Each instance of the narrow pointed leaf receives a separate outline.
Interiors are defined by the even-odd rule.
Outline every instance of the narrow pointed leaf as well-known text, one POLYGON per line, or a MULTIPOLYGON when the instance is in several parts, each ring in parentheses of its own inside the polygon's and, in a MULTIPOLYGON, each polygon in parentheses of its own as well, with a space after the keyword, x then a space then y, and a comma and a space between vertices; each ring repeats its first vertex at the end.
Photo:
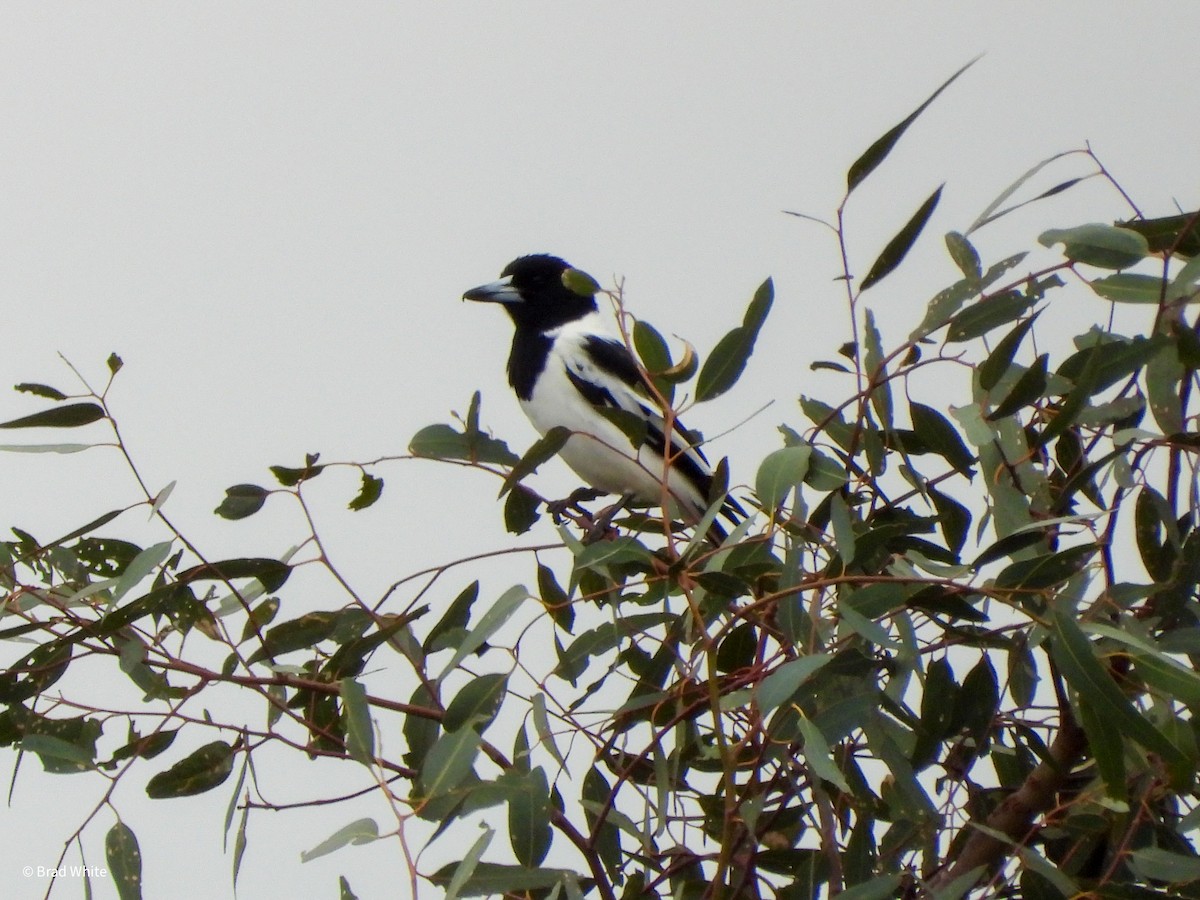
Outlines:
POLYGON ((922 204, 906 224, 888 243, 873 264, 859 287, 864 291, 880 281, 897 268, 918 238, 938 204, 943 186, 939 186, 922 204))
POLYGON ((365 688, 353 678, 343 678, 339 685, 339 691, 342 701, 347 750, 352 758, 364 765, 370 766, 374 764, 374 732, 365 688))
POLYGON ((760 330, 771 308, 774 296, 772 279, 768 278, 756 291, 745 313, 742 324, 728 332, 717 344, 701 368, 696 384, 696 401, 701 402, 713 399, 729 390, 739 379, 753 350, 760 330))
POLYGON ((1004 400, 990 413, 985 417, 985 421, 994 422, 1014 414, 1024 407, 1033 403, 1042 397, 1047 384, 1048 354, 1041 354, 1034 363, 1018 379, 1004 400))
POLYGON ((503 496, 511 490, 513 486, 537 470, 538 467, 552 458, 561 450, 571 436, 569 429, 557 425, 534 443, 519 460, 515 460, 511 470, 501 486, 499 496, 503 496))
POLYGON ((1020 323, 1006 335, 978 368, 979 385, 985 390, 990 391, 1001 379, 1008 370, 1023 340, 1041 313, 1040 310, 1020 323))
POLYGON ((370 818, 362 818, 348 824, 310 850, 301 853, 301 863, 307 862, 351 844, 355 845, 369 843, 380 838, 378 827, 374 820, 370 818))
POLYGON ((889 130, 872 144, 851 166, 847 174, 847 195, 853 191, 888 155, 905 132, 922 113, 928 108, 945 89, 978 60, 977 56, 957 71, 932 93, 925 101, 903 120, 889 130))
POLYGON ((105 417, 104 409, 97 404, 88 402, 55 407, 51 409, 12 420, 0 424, 0 428, 7 429, 34 427, 49 427, 62 428, 79 427, 99 420, 105 417))

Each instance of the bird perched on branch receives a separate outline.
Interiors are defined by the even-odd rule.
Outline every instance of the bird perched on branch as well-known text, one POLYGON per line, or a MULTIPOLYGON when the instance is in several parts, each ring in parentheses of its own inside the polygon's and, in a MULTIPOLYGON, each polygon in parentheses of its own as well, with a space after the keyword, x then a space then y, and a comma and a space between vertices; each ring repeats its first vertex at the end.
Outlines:
MULTIPOLYGON (((542 436, 561 425, 572 433, 559 452, 563 460, 590 485, 602 491, 620 495, 622 505, 665 506, 669 513, 695 525, 709 506, 713 471, 691 435, 676 421, 671 422, 669 446, 666 436, 668 418, 655 402, 638 365, 625 344, 611 334, 587 285, 595 283, 556 256, 540 254, 520 257, 505 267, 499 280, 465 291, 463 299, 502 304, 516 328, 507 365, 508 379, 525 413, 542 436), (602 410, 620 410, 644 423, 644 438, 636 449, 628 435, 602 410)), ((733 522, 745 512, 730 499, 721 511, 733 522)), ((724 533, 716 526, 710 537, 720 540, 724 533)))

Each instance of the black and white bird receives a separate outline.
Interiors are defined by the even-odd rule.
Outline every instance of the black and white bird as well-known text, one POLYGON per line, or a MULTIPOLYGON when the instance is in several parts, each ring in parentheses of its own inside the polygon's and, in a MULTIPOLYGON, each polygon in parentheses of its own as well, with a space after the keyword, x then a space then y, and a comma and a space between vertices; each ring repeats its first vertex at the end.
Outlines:
MULTIPOLYGON (((691 435, 675 421, 667 450, 665 415, 644 389, 643 374, 626 346, 609 331, 592 294, 576 292, 563 277, 573 268, 558 257, 542 254, 519 257, 504 268, 499 280, 466 291, 463 299, 502 304, 516 328, 507 365, 508 379, 525 413, 541 435, 560 425, 572 433, 560 452, 562 459, 592 487, 621 496, 626 504, 667 507, 669 514, 695 525, 708 507, 713 471, 691 435), (646 438, 637 449, 621 429, 598 411, 605 408, 623 410, 640 418, 646 425, 646 438)), ((733 521, 743 511, 730 499, 722 512, 733 521)), ((709 534, 721 537, 720 528, 709 534)))

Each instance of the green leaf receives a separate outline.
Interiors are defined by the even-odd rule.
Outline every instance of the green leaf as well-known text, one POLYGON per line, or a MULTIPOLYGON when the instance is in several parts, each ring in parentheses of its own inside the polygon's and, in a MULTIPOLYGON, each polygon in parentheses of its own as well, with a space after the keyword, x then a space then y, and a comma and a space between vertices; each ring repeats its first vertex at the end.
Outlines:
POLYGON ((1098 547, 1089 544, 1013 563, 1000 572, 993 583, 996 588, 1002 590, 1043 590, 1064 582, 1082 569, 1095 553, 1098 547))
POLYGON ((348 504, 348 508, 355 511, 360 511, 369 507, 379 500, 385 483, 383 479, 370 474, 364 470, 362 474, 361 486, 358 493, 348 504))
POLYGON ((1052 656, 1063 675, 1079 695, 1080 703, 1089 705, 1097 720, 1104 723, 1104 731, 1117 736, 1126 735, 1146 748, 1165 758, 1168 763, 1179 765, 1186 764, 1186 757, 1160 731, 1138 712, 1115 682, 1109 672, 1097 657, 1095 649, 1075 620, 1075 611, 1066 604, 1050 604, 1050 623, 1054 635, 1051 646, 1052 656))
POLYGON ((439 677, 439 681, 452 671, 468 656, 480 647, 501 627, 523 602, 530 597, 528 590, 522 585, 517 585, 509 589, 488 608, 477 625, 462 638, 453 656, 439 677))
POLYGON ((1051 229, 1039 236, 1038 240, 1043 246, 1050 247, 1057 243, 1064 244, 1064 254, 1070 261, 1107 269, 1124 269, 1136 264, 1149 254, 1149 246, 1146 238, 1134 231, 1100 223, 1094 223, 1067 229, 1051 229))
POLYGON ((1161 277, 1134 273, 1119 273, 1090 281, 1089 285, 1095 293, 1106 300, 1125 303, 1136 303, 1157 305, 1165 298, 1166 286, 1161 277))
POLYGON ((986 391, 991 391, 1010 368, 1013 360, 1023 340, 1041 313, 1040 310, 1021 322, 1000 341, 984 362, 979 365, 977 371, 980 386, 986 391))
POLYGON ((696 402, 711 400, 729 390, 739 379, 753 350, 760 330, 771 308, 774 296, 772 279, 768 278, 760 285, 748 306, 741 325, 731 330, 719 341, 701 368, 696 384, 696 402))
POLYGON ((202 564, 178 573, 178 582, 185 585, 198 580, 214 580, 227 581, 243 578, 253 578, 258 580, 265 590, 269 592, 278 590, 287 580, 291 573, 291 566, 279 560, 268 558, 240 558, 202 564))
POLYGON ((938 204, 943 186, 938 187, 921 205, 906 224, 888 243, 872 265, 859 289, 865 291, 883 279, 899 266, 919 236, 938 204))
POLYGON ((760 464, 755 481, 755 491, 764 509, 775 510, 787 497, 792 490, 802 484, 808 471, 812 448, 806 445, 787 447, 771 452, 760 464))
POLYGON ((850 167, 847 174, 847 196, 851 193, 862 181, 882 163, 908 128, 934 101, 940 94, 964 72, 977 61, 979 56, 970 61, 956 72, 940 86, 919 106, 909 115, 874 142, 850 167))
POLYGON ((519 484, 509 491, 505 501, 504 510, 504 518, 506 530, 511 534, 518 535, 526 533, 539 519, 538 507, 540 499, 536 493, 523 485, 519 484))
POLYGON ((544 861, 552 841, 550 814, 549 784, 545 772, 539 767, 532 770, 526 778, 526 784, 512 796, 509 802, 508 821, 510 840, 515 857, 522 865, 532 868, 538 866, 544 861))
POLYGON ((112 375, 116 375, 124 365, 123 361, 120 356, 114 352, 109 355, 106 361, 106 364, 112 375))
POLYGON ((1115 223, 1119 228, 1136 232, 1146 239, 1150 252, 1157 253, 1170 251, 1184 256, 1200 256, 1200 218, 1195 211, 1178 215, 1153 219, 1142 219, 1115 223))
POLYGON ((576 294, 586 297, 591 297, 600 291, 600 284, 589 274, 576 268, 568 268, 563 271, 561 278, 563 285, 576 294))
POLYGON ((1166 435, 1172 435, 1183 431, 1184 427, 1181 391, 1184 369, 1173 344, 1167 344, 1147 363, 1145 375, 1148 405, 1155 421, 1166 435))
POLYGON ((305 863, 314 859, 332 852, 350 844, 358 845, 372 842, 380 837, 377 824, 370 818, 361 818, 344 826, 328 838, 321 842, 310 850, 301 853, 301 862, 305 863))
POLYGON ((481 433, 470 435, 460 432, 445 424, 434 424, 421 429, 410 441, 409 452, 416 456, 436 459, 457 460, 504 465, 511 465, 519 459, 504 442, 481 433))
POLYGON ((153 776, 147 784, 146 793, 150 798, 157 799, 190 796, 206 792, 222 784, 231 775, 233 760, 233 747, 224 741, 215 741, 201 747, 168 769, 153 776))
POLYGON ((0 424, 0 428, 7 429, 34 427, 49 427, 62 428, 79 427, 106 418, 102 407, 95 403, 85 402, 59 406, 0 424))
POLYGON ((982 336, 995 328, 1013 321, 1021 315, 1034 303, 1035 299, 1019 292, 1010 290, 1002 293, 983 298, 952 317, 947 332, 947 342, 963 342, 982 336))
MULTIPOLYGON (((459 886, 458 897, 499 897, 524 892, 536 892, 557 887, 572 881, 578 881, 578 876, 569 870, 544 868, 530 868, 494 863, 480 862, 469 877, 459 886)), ((436 885, 448 885, 461 863, 453 862, 445 866, 430 877, 431 882, 436 885)))
POLYGON ((107 833, 105 841, 106 861, 120 900, 141 900, 142 864, 140 849, 134 832, 119 819, 107 833))
POLYGON ((462 728, 442 735, 429 750, 422 762, 416 783, 417 795, 424 801, 434 800, 454 790, 472 773, 474 762, 481 744, 479 733, 470 728, 462 728))
POLYGON ((1002 402, 990 413, 985 417, 985 421, 994 422, 1008 417, 1041 398, 1046 390, 1048 365, 1048 354, 1041 354, 1030 367, 1023 372, 1002 402))
POLYGON ((339 684, 339 693, 342 700, 346 748, 352 758, 364 765, 371 767, 374 763, 374 732, 365 688, 353 678, 342 678, 339 684))
POLYGON ((446 886, 445 900, 456 900, 461 894, 461 890, 476 869, 483 855, 494 836, 496 830, 484 824, 484 831, 471 847, 463 858, 456 864, 452 877, 446 886))
POLYGON ((1200 858, 1193 854, 1182 854, 1159 847, 1146 847, 1141 849, 1133 850, 1130 856, 1131 867, 1140 877, 1149 881, 1179 884, 1200 881, 1200 858))
POLYGON ((302 482, 316 477, 324 470, 325 466, 316 464, 320 454, 306 454, 306 465, 299 468, 291 468, 277 465, 268 467, 280 484, 286 487, 294 486, 302 482))
POLYGON ((251 484, 238 484, 226 489, 226 496, 219 506, 214 510, 215 514, 227 519, 234 520, 245 518, 259 511, 264 504, 269 491, 257 485, 251 484))
POLYGON ((503 496, 522 480, 537 470, 538 467, 555 456, 572 436, 570 430, 561 425, 550 429, 546 434, 533 444, 519 460, 514 460, 511 470, 505 479, 498 495, 503 496))
POLYGON ((24 752, 36 754, 41 760, 46 771, 58 773, 84 771, 95 768, 95 756, 94 739, 91 740, 91 748, 51 734, 31 733, 25 735, 21 741, 21 748, 24 752))
POLYGON ((931 407, 915 402, 910 402, 909 411, 914 431, 925 441, 931 450, 939 455, 958 472, 968 476, 975 461, 975 455, 970 451, 953 425, 940 413, 931 407))
POLYGON ((442 720, 442 725, 446 731, 456 731, 464 727, 470 727, 481 733, 497 715, 507 694, 507 675, 500 673, 489 673, 478 677, 467 683, 458 693, 447 707, 442 720))
POLYGON ((969 279, 979 279, 982 275, 982 269, 979 254, 967 238, 959 232, 952 231, 945 234, 945 241, 949 254, 964 276, 969 279))
POLYGON ((272 659, 297 650, 312 648, 318 643, 330 637, 338 623, 337 613, 328 611, 316 611, 279 624, 266 631, 262 645, 247 658, 247 663, 251 664, 267 659, 272 659))
POLYGON ((15 385, 14 389, 19 392, 28 393, 57 401, 67 399, 67 395, 56 389, 47 385, 36 383, 22 383, 15 385))
POLYGON ((348 881, 345 876, 339 876, 339 900, 359 900, 358 896, 354 893, 348 881))
POLYGON ((466 628, 469 621, 471 608, 479 596, 479 581, 476 580, 463 589, 449 605, 439 621, 431 628, 423 643, 423 649, 427 654, 443 648, 444 643, 441 639, 444 635, 456 633, 466 628))
POLYGON ((803 738, 802 755, 816 776, 831 783, 847 794, 853 793, 841 771, 834 761, 828 742, 816 724, 804 716, 799 716, 798 725, 803 738))
POLYGON ((788 701, 805 681, 834 658, 827 654, 813 654, 790 661, 777 668, 756 685, 755 692, 761 714, 765 715, 788 701))

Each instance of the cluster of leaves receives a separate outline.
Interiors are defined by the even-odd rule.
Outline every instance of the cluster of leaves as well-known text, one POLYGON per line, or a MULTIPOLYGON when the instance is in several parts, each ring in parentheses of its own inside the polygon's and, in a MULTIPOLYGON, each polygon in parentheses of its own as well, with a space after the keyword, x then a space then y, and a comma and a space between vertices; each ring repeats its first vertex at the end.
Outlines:
MULTIPOLYGON (((170 487, 152 493, 137 474, 102 389, 71 396, 42 384, 17 386, 55 404, 0 428, 110 428, 112 441, 3 447, 64 453, 111 445, 129 462, 142 496, 53 541, 18 530, 0 548, 5 643, 19 649, 0 678, 0 742, 55 774, 91 771, 104 779, 103 797, 63 848, 64 857, 93 818, 112 812, 105 850, 122 898, 140 896, 141 860, 125 778, 143 770, 149 798, 182 798, 233 783, 226 820, 236 881, 253 809, 272 808, 260 786, 284 753, 349 761, 396 821, 391 829, 359 816, 303 855, 307 860, 353 844, 391 838, 406 861, 414 895, 422 878, 453 896, 596 897, 940 897, 1193 896, 1200 869, 1194 846, 1200 749, 1192 712, 1200 703, 1200 543, 1194 386, 1200 363, 1200 323, 1186 316, 1200 296, 1200 214, 1046 231, 1062 257, 1019 275, 1023 254, 985 266, 971 239, 1042 166, 1036 167, 945 247, 962 276, 931 298, 917 327, 889 346, 865 298, 877 296, 930 222, 942 189, 932 192, 857 281, 844 270, 852 337, 838 359, 813 364, 853 383, 837 404, 806 396, 740 498, 752 513, 716 545, 707 528, 726 500, 720 477, 706 517, 690 531, 631 512, 603 530, 584 506, 555 504, 556 541, 497 552, 528 554, 531 578, 492 598, 477 580, 442 594, 457 561, 400 579, 381 597, 361 597, 327 557, 309 500, 310 484, 332 467, 351 467, 362 479, 349 507, 363 510, 382 498, 381 466, 415 458, 477 468, 498 478, 509 531, 529 532, 547 505, 524 481, 567 437, 554 431, 522 455, 482 427, 478 393, 458 422, 421 428, 404 458, 270 467, 276 485, 236 484, 215 511, 226 519, 247 519, 278 498, 297 503, 309 533, 281 558, 208 559, 163 513, 170 487), (1045 330, 1051 299, 1095 295, 1096 323, 1068 343, 1045 330), (134 687, 127 705, 89 700, 81 660, 107 661, 134 687), (414 833, 431 848, 472 821, 485 825, 476 842, 429 872, 409 852, 414 833), (108 535, 123 513, 148 508, 166 535, 148 546, 108 535), (324 574, 341 593, 337 606, 313 609, 293 576, 301 566, 324 574), (211 698, 218 687, 256 696, 267 715, 251 721, 211 698), (1135 334, 1119 335, 1106 323, 1115 305, 1146 313, 1135 334), (283 593, 300 616, 277 622, 283 593), (947 386, 959 383, 964 395, 947 409, 947 386)), ((649 323, 633 321, 627 337, 646 370, 646 391, 668 410, 684 386, 701 402, 734 387, 766 322, 774 293, 768 280, 701 366, 690 346, 679 360, 649 323)), ((872 146, 848 172, 847 202, 945 86, 872 146)), ((831 228, 847 260, 843 203, 831 228)))

